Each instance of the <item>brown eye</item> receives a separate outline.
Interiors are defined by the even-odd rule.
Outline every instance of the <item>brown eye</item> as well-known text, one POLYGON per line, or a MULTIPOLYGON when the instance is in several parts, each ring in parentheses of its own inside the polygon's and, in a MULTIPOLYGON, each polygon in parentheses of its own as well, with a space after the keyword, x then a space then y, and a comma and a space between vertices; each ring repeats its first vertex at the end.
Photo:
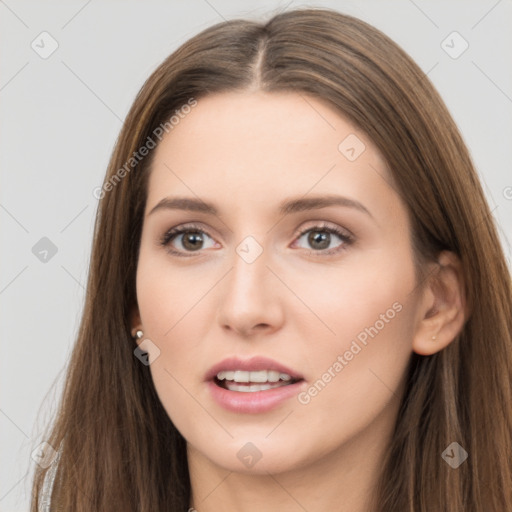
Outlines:
POLYGON ((331 234, 329 233, 318 231, 310 231, 307 238, 308 242, 314 249, 323 250, 328 248, 330 244, 331 238, 331 234))
POLYGON ((308 246, 306 249, 309 249, 313 252, 319 253, 318 255, 332 254, 343 250, 354 241, 352 237, 348 232, 345 232, 336 227, 326 226, 314 226, 300 232, 298 240, 305 238, 308 246), (342 241, 333 248, 331 244, 336 242, 336 238, 342 241))
POLYGON ((181 244, 187 249, 194 251, 202 248, 202 245, 204 242, 202 235, 198 232, 186 232, 182 234, 181 244))
POLYGON ((215 245, 215 241, 203 230, 193 226, 186 226, 182 227, 174 228, 165 233, 160 242, 161 245, 169 248, 169 252, 178 255, 186 255, 186 253, 190 253, 197 252, 208 247, 209 246, 205 246, 209 238, 211 241, 210 247, 215 245))

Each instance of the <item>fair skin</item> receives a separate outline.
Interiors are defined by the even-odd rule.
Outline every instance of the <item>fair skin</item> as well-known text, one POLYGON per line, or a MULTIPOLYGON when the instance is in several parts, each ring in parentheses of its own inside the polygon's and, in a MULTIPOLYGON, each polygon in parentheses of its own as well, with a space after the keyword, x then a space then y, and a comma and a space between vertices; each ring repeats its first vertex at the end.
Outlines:
POLYGON ((412 352, 430 356, 450 344, 464 324, 462 285, 458 261, 451 253, 440 254, 436 285, 416 282, 407 211, 395 188, 386 164, 368 137, 321 100, 294 93, 249 92, 216 94, 199 100, 197 106, 158 144, 150 176, 137 273, 137 308, 131 321, 161 351, 149 367, 159 397, 171 420, 187 441, 192 503, 199 512, 228 511, 232 512, 323 510, 363 512, 374 489, 404 391, 404 377, 412 352), (244 360, 256 355, 271 358, 302 374, 298 392, 266 412, 238 414, 219 405, 212 397, 204 375, 215 364, 232 355, 244 360), (366 210, 344 204, 278 214, 281 201, 327 195, 344 196, 363 205, 366 210), (165 208, 153 209, 163 198, 181 196, 215 205, 218 214, 165 208), (352 162, 337 147, 351 133, 365 144, 365 150, 352 162), (249 264, 236 249, 247 236, 253 237, 263 252, 249 264), (176 235, 165 247, 158 242, 169 229, 194 222, 196 235, 176 235), (262 456, 249 468, 237 454, 250 441, 262 456), (325 230, 325 226, 337 228, 352 237, 351 243, 325 230), (314 385, 321 378, 324 385, 315 393, 314 385), (361 349, 350 357, 355 341, 361 349), (369 328, 366 345, 360 341, 369 328))

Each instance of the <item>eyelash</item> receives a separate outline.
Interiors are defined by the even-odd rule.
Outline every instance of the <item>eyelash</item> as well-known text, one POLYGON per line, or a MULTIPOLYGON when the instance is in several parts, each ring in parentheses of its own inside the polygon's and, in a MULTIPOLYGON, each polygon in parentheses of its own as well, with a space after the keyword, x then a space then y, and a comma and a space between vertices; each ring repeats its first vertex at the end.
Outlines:
MULTIPOLYGON (((343 244, 338 248, 327 250, 310 250, 316 256, 327 256, 341 252, 345 250, 354 242, 354 238, 345 231, 333 226, 330 226, 325 223, 320 224, 312 226, 295 233, 295 239, 299 239, 305 234, 311 231, 325 232, 336 235, 342 240, 343 244)), ((181 257, 189 257, 194 256, 194 253, 200 251, 188 251, 188 254, 170 248, 169 244, 173 239, 182 234, 189 233, 203 233, 212 238, 210 234, 198 225, 194 224, 188 224, 183 226, 171 229, 164 233, 159 242, 160 246, 167 247, 168 253, 181 257)))

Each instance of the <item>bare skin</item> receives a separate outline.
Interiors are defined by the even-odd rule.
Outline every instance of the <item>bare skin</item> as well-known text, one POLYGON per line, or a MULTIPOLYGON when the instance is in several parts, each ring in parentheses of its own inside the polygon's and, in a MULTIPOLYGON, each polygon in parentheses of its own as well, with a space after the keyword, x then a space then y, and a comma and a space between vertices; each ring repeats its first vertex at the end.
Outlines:
POLYGON ((203 99, 159 144, 150 177, 137 274, 138 307, 132 318, 133 329, 139 328, 160 352, 149 368, 163 407, 187 441, 192 493, 191 506, 201 512, 304 511, 329 510, 365 512, 381 470, 383 453, 390 440, 403 390, 403 379, 412 351, 427 356, 449 345, 463 326, 464 306, 458 260, 450 252, 440 255, 439 286, 416 283, 407 209, 392 185, 391 175, 379 153, 370 140, 323 101, 294 93, 266 94, 258 91, 212 95, 203 99), (264 413, 237 413, 226 409, 214 401, 204 376, 213 365, 232 355, 244 360, 256 355, 271 358, 303 375, 297 394, 264 413), (363 206, 333 205, 317 209, 278 213, 279 204, 284 200, 340 195, 363 206), (218 214, 155 207, 162 199, 180 196, 215 204, 218 214), (192 224, 191 234, 178 234, 164 246, 159 242, 170 228, 192 224), (250 235, 249 253, 262 252, 250 263, 236 249, 250 235), (247 443, 254 445, 252 456, 262 457, 250 466, 246 459, 247 443), (338 145, 352 133, 364 144, 364 151, 354 137, 340 151, 338 145), (343 236, 325 231, 326 227, 340 229, 343 236))

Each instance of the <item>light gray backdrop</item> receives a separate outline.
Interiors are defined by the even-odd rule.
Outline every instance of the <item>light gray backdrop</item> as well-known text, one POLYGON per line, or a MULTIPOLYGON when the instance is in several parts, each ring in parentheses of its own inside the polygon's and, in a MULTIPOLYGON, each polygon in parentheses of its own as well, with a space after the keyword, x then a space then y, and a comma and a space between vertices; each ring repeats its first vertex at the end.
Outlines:
POLYGON ((206 0, 174 1, 68 1, 64 2, 0 0, 1 67, 0 72, 1 129, 0 148, 1 168, 0 210, 2 261, 0 269, 1 344, 0 375, 0 512, 28 511, 30 483, 36 462, 31 457, 32 450, 42 441, 42 427, 55 410, 55 401, 60 395, 63 372, 74 341, 83 304, 93 222, 97 204, 92 191, 101 184, 111 150, 123 120, 139 88, 156 66, 179 45, 201 30, 224 19, 239 17, 266 19, 274 10, 304 6, 326 6, 360 17, 387 33, 415 59, 436 85, 464 135, 478 169, 510 263, 510 241, 512 237, 512 0, 447 1, 397 0, 330 1, 318 2, 206 0))

